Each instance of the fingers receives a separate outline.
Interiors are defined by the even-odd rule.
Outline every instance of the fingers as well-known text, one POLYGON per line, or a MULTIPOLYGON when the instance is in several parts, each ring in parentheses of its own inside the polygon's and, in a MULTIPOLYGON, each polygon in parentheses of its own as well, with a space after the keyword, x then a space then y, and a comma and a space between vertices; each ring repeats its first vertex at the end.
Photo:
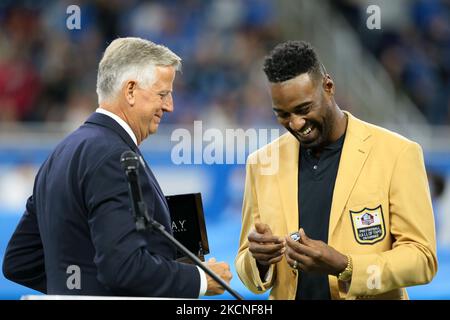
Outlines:
POLYGON ((279 244, 262 244, 254 242, 250 242, 249 244, 249 248, 250 252, 255 253, 274 254, 278 252, 283 253, 284 253, 284 250, 285 246, 283 243, 279 244))
MULTIPOLYGON (((224 270, 219 274, 218 274, 228 285, 233 277, 233 276, 228 266, 228 269, 224 270)), ((218 284, 221 289, 222 287, 218 284)))
POLYGON ((273 235, 269 225, 263 223, 257 222, 256 224, 255 222, 255 227, 249 235, 250 236, 250 240, 248 241, 267 242, 281 242, 284 240, 281 238, 273 235))
POLYGON ((216 262, 216 258, 212 258, 208 260, 208 265, 212 270, 213 271, 223 279, 228 282, 232 279, 232 275, 229 264, 225 262, 216 262))
POLYGON ((284 244, 262 244, 255 242, 249 242, 249 250, 252 255, 259 263, 263 265, 268 265, 277 262, 281 260, 285 251, 285 247, 284 244))
POLYGON ((255 228, 258 233, 262 234, 266 234, 266 233, 271 235, 273 233, 268 225, 263 223, 258 222, 256 223, 255 224, 255 228))
POLYGON ((219 295, 223 294, 225 290, 222 286, 218 286, 216 290, 217 294, 219 295))
POLYGON ((298 254, 294 251, 291 249, 287 249, 285 255, 287 263, 292 267, 294 266, 294 262, 297 261, 297 269, 304 272, 309 272, 314 270, 315 263, 314 262, 310 257, 303 255, 298 254))
POLYGON ((293 268, 294 262, 295 260, 290 257, 291 256, 286 253, 285 258, 286 258, 286 262, 287 262, 290 267, 291 265, 291 268, 293 268))
MULTIPOLYGON (((233 276, 230 270, 229 264, 222 262, 216 262, 216 258, 212 258, 208 260, 208 264, 212 271, 223 280, 228 284, 229 284, 233 276)), ((207 278, 208 282, 206 295, 219 295, 224 293, 224 288, 212 278, 207 274, 207 278)))
POLYGON ((284 243, 284 239, 283 238, 272 235, 257 232, 255 229, 250 232, 248 236, 248 240, 249 242, 268 243, 284 243))
POLYGON ((285 256, 286 260, 286 261, 291 268, 302 271, 306 271, 302 269, 302 264, 297 260, 292 259, 291 257, 286 254, 285 256), (296 267, 294 268, 295 261, 297 261, 296 267))
POLYGON ((303 228, 300 228, 299 233, 301 237, 301 242, 294 241, 288 236, 285 238, 278 237, 273 235, 269 225, 262 223, 255 223, 255 228, 248 234, 249 250, 253 257, 262 265, 269 265, 281 261, 284 254, 291 260, 287 262, 291 265, 296 261, 301 264, 300 268, 304 268, 306 270, 311 266, 315 265, 315 260, 321 258, 321 250, 314 247, 314 241, 307 236, 303 228))
POLYGON ((215 273, 226 282, 229 283, 231 280, 233 276, 231 272, 230 268, 228 264, 224 262, 220 262, 211 266, 212 271, 215 273))
POLYGON ((281 261, 283 257, 283 255, 280 255, 280 256, 273 258, 268 261, 269 264, 273 264, 277 263, 281 261))
POLYGON ((313 263, 313 259, 310 257, 304 254, 299 253, 291 248, 289 247, 287 247, 286 252, 286 256, 303 264, 311 264, 312 261, 313 263))
POLYGON ((304 244, 297 241, 293 241, 290 237, 286 237, 286 253, 285 251, 286 260, 291 267, 293 266, 295 261, 297 261, 297 269, 306 272, 310 272, 316 270, 321 257, 321 251, 316 248, 309 246, 313 244, 312 240, 306 237, 302 228, 299 232, 304 243, 304 244))
POLYGON ((300 235, 302 240, 301 241, 307 245, 309 245, 311 241, 311 240, 306 234, 303 228, 300 228, 299 233, 300 235))
MULTIPOLYGON (((315 248, 311 247, 307 245, 293 240, 289 238, 291 237, 286 237, 286 246, 292 249, 297 253, 311 257, 315 259, 319 259, 320 257, 320 251, 315 248)), ((308 244, 311 244, 311 240, 309 240, 308 244)))
POLYGON ((209 284, 208 282, 208 287, 206 292, 205 295, 208 296, 220 295, 224 293, 224 288, 216 283, 216 282, 212 280, 213 284, 209 284))

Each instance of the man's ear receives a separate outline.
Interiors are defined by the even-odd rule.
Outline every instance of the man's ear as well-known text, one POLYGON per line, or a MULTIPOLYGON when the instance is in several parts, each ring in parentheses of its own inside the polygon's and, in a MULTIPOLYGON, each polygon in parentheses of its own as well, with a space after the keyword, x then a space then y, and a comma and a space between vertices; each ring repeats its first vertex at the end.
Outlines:
POLYGON ((333 96, 335 92, 335 88, 334 83, 329 74, 326 74, 323 79, 323 87, 324 91, 328 93, 329 95, 333 96))
POLYGON ((135 104, 135 95, 137 87, 137 82, 133 80, 130 80, 125 83, 123 91, 124 91, 125 98, 129 105, 132 106, 135 104))

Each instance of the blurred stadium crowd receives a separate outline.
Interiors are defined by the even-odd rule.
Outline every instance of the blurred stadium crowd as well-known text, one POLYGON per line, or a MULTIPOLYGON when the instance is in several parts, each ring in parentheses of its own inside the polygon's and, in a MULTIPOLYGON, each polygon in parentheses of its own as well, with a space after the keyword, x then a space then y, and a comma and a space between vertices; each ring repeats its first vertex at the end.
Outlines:
POLYGON ((254 90, 255 86, 262 85, 253 79, 257 70, 253 61, 261 59, 280 37, 273 19, 273 1, 260 0, 238 1, 141 1, 99 0, 95 1, 44 1, 0 2, 0 23, 2 31, 0 36, 0 119, 4 121, 82 121, 97 105, 95 90, 97 64, 106 45, 119 36, 139 36, 166 45, 183 58, 183 70, 182 81, 177 81, 174 96, 177 112, 166 118, 168 122, 180 124, 191 123, 195 119, 204 119, 213 112, 216 123, 253 125, 260 122, 271 115, 270 109, 260 107, 269 104, 268 96, 261 96, 261 90, 254 90), (69 31, 65 26, 67 17, 66 7, 77 2, 81 9, 81 29, 69 31))
MULTIPOLYGON (((96 106, 95 84, 97 64, 107 43, 119 36, 140 36, 168 46, 184 59, 182 81, 177 81, 174 99, 177 112, 166 118, 168 122, 179 124, 190 124, 194 119, 213 120, 215 124, 248 126, 259 125, 273 121, 268 97, 265 92, 259 61, 282 37, 276 18, 276 1, 264 0, 230 1, 225 0, 149 1, 136 0, 56 1, 45 0, 29 1, 7 1, 0 2, 0 70, 0 121, 75 122, 80 123, 96 106), (81 9, 81 29, 68 32, 65 26, 67 17, 66 9, 70 4, 78 4, 81 9)), ((346 16, 353 27, 358 31, 362 43, 376 55, 389 73, 398 88, 407 92, 431 124, 450 124, 450 0, 397 0, 388 2, 389 10, 382 11, 382 33, 368 30, 365 23, 368 1, 338 0, 331 3, 346 16)))
POLYGON ((375 32, 366 27, 367 14, 366 9, 374 1, 344 0, 330 1, 342 12, 353 27, 358 32, 360 40, 368 49, 374 53, 390 75, 396 88, 406 91, 417 106, 425 116, 430 124, 437 125, 450 125, 450 0, 405 0, 383 1, 384 10, 381 12, 382 32, 375 32))

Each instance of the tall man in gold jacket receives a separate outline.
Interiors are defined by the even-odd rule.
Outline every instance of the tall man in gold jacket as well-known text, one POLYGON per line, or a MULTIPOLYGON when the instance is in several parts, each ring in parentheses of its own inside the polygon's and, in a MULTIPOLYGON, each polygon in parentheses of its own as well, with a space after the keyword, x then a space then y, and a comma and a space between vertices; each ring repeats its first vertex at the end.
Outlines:
POLYGON ((416 143, 390 131, 362 121, 339 108, 334 99, 335 86, 310 44, 300 41, 288 41, 275 47, 265 60, 264 71, 268 77, 274 112, 278 120, 289 132, 249 156, 247 163, 240 246, 235 262, 238 275, 244 284, 254 293, 262 293, 271 289, 270 299, 409 299, 405 287, 429 283, 437 272, 436 246, 433 213, 421 146, 416 143), (265 171, 267 155, 276 163, 278 170, 271 172, 265 171), (289 234, 297 230, 301 240, 294 240, 289 234))

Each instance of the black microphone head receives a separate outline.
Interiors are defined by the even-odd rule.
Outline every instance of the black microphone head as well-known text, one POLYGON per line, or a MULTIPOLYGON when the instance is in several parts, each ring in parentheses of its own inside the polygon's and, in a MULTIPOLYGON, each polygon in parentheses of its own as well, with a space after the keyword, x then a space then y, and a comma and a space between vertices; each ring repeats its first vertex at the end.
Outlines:
POLYGON ((137 170, 139 166, 139 158, 134 151, 126 151, 122 153, 120 160, 122 168, 126 171, 133 170, 137 170))

